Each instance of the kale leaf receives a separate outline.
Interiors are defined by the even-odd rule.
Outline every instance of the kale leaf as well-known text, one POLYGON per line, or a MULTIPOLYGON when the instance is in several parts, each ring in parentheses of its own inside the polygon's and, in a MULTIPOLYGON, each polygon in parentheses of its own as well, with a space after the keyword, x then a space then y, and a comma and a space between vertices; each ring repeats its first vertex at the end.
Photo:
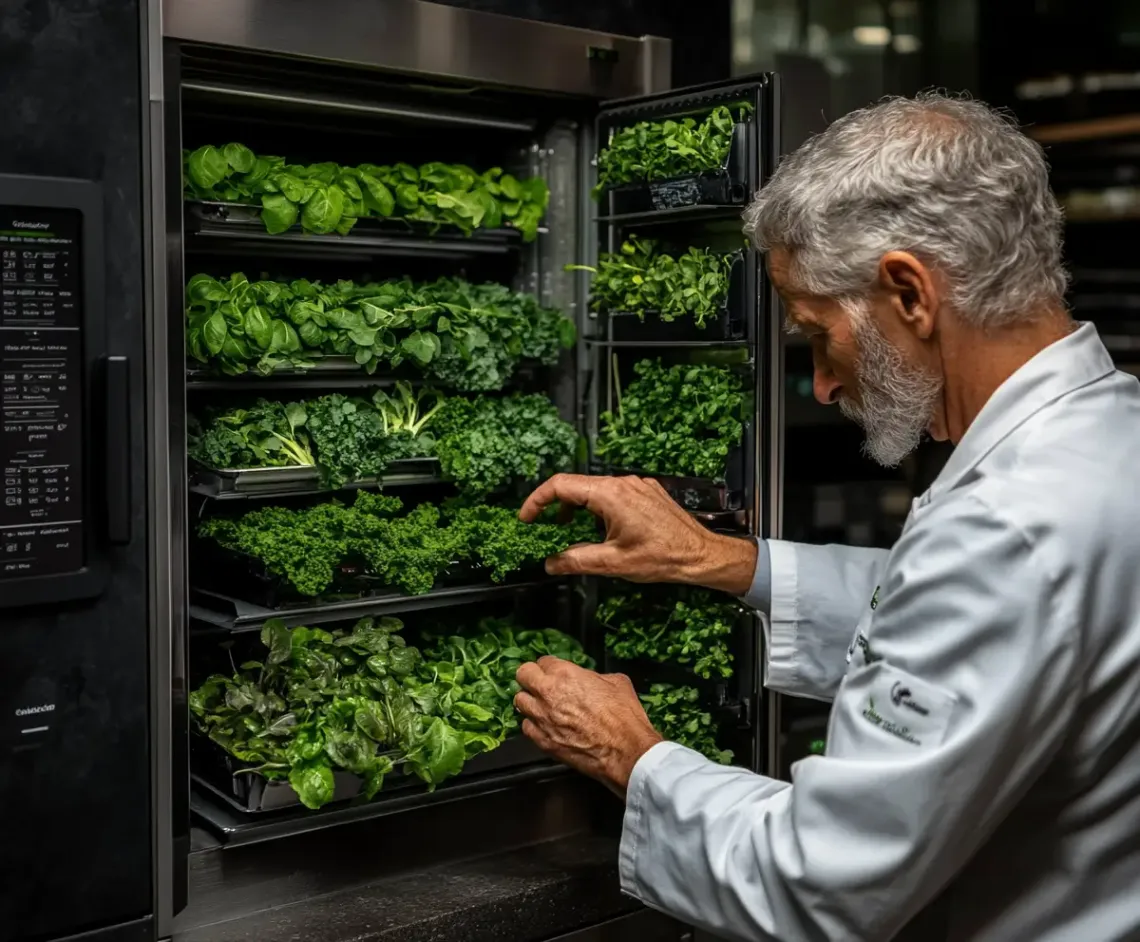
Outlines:
POLYGON ((639 697, 654 728, 667 740, 675 742, 694 750, 721 764, 730 764, 733 757, 732 750, 719 750, 715 738, 716 730, 710 714, 700 708, 698 691, 695 687, 664 684, 653 684, 649 693, 639 697))
POLYGON ((663 597, 648 597, 639 591, 618 592, 605 599, 596 612, 595 619, 607 629, 605 644, 615 657, 625 660, 645 659, 662 663, 672 662, 685 666, 704 679, 731 677, 733 658, 729 643, 741 610, 737 604, 720 600, 709 592, 676 590, 663 597))
POLYGON ((467 506, 456 509, 445 522, 438 507, 426 502, 400 517, 401 500, 368 492, 358 492, 351 507, 334 500, 298 510, 276 507, 260 508, 236 518, 211 517, 199 524, 198 535, 215 541, 224 548, 251 556, 263 562, 267 571, 286 580, 302 595, 317 596, 332 589, 342 568, 362 560, 383 583, 413 595, 431 591, 437 578, 454 563, 469 563, 487 570, 493 580, 500 581, 510 572, 553 555, 576 543, 598 539, 594 517, 583 511, 568 525, 544 522, 527 525, 519 520, 516 511, 505 507, 467 506))
POLYGON ((619 389, 617 412, 604 412, 594 451, 612 467, 655 474, 723 479, 729 449, 741 443, 746 398, 743 379, 729 368, 713 365, 664 365, 658 360, 641 360, 634 365, 638 377, 621 396, 619 389))
POLYGON ((206 467, 217 469, 260 467, 309 466, 315 464, 309 437, 304 428, 308 418, 303 406, 298 403, 281 403, 258 399, 251 408, 209 412, 205 424, 190 416, 188 426, 188 455, 206 467))
POLYGON ((191 419, 191 456, 207 467, 218 469, 317 464, 324 486, 337 489, 347 483, 383 475, 393 460, 437 456, 444 479, 453 480, 466 495, 484 496, 515 482, 532 482, 548 474, 570 468, 577 452, 578 436, 573 426, 561 419, 552 403, 541 394, 474 398, 448 397, 428 388, 415 389, 406 382, 397 382, 391 391, 380 387, 368 398, 332 394, 312 400, 285 404, 259 400, 253 408, 209 413, 203 423, 191 419))

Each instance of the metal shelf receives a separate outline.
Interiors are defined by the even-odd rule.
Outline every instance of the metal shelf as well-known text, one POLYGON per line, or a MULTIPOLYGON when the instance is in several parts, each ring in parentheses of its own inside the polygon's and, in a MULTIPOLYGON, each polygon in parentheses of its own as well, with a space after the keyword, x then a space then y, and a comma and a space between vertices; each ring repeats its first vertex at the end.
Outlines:
POLYGON ((333 826, 377 818, 429 805, 436 806, 520 784, 542 781, 573 774, 568 768, 546 761, 524 767, 482 774, 472 773, 443 784, 433 792, 409 787, 367 803, 351 804, 314 811, 302 809, 254 817, 239 812, 214 790, 204 786, 195 776, 190 797, 190 809, 194 817, 218 837, 221 844, 228 847, 248 845, 303 834, 333 826))
POLYGON ((636 348, 640 349, 667 348, 701 348, 750 347, 755 346, 753 342, 745 339, 727 340, 651 340, 644 341, 630 340, 610 340, 603 338, 586 338, 585 343, 591 346, 611 348, 636 348))
POLYGON ((433 226, 422 223, 366 218, 359 219, 348 235, 331 234, 321 235, 303 232, 299 225, 279 234, 268 234, 260 217, 260 207, 246 204, 190 201, 186 205, 185 249, 188 253, 228 255, 256 250, 260 254, 297 258, 309 258, 314 256, 368 258, 380 256, 467 257, 511 255, 522 247, 522 234, 516 229, 477 229, 469 236, 450 226, 433 226))
MULTIPOLYGON (((192 474, 190 488, 192 492, 212 499, 225 500, 275 497, 321 493, 330 490, 321 486, 319 469, 315 466, 293 466, 289 467, 234 469, 199 469, 192 474)), ((441 483, 438 460, 433 458, 395 460, 390 466, 391 472, 378 479, 374 477, 348 483, 341 489, 357 489, 441 483)))
POLYGON ((199 589, 191 590, 196 600, 189 607, 191 620, 199 624, 199 630, 238 633, 257 631, 270 619, 279 619, 290 627, 354 620, 369 616, 456 607, 498 598, 527 589, 560 584, 556 580, 542 579, 518 582, 490 583, 438 588, 421 595, 394 593, 329 602, 318 602, 274 609, 251 603, 216 592, 199 589))
POLYGON ((595 218, 595 222, 603 222, 619 226, 632 225, 641 226, 702 221, 712 219, 738 217, 743 211, 744 205, 693 204, 688 206, 652 211, 629 213, 600 215, 595 218))

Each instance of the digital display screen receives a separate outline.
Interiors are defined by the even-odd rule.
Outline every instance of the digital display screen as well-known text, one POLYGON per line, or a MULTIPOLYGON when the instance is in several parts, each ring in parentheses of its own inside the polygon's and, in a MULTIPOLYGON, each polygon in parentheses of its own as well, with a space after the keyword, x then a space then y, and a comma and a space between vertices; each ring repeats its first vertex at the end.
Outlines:
POLYGON ((0 580, 74 572, 84 568, 83 339, 83 286, 81 248, 82 214, 75 210, 0 205, 0 580))

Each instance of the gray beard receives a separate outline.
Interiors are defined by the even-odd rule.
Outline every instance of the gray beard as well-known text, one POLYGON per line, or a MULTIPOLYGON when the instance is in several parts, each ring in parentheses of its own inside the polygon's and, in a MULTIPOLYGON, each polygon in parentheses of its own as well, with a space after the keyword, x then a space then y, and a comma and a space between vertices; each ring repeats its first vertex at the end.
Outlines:
POLYGON ((866 455, 884 467, 893 468, 917 448, 933 417, 942 392, 941 379, 907 362, 899 350, 890 343, 871 319, 868 311, 852 312, 853 334, 859 349, 855 372, 859 385, 859 403, 843 395, 839 403, 842 413, 859 424, 867 434, 862 449, 866 455))

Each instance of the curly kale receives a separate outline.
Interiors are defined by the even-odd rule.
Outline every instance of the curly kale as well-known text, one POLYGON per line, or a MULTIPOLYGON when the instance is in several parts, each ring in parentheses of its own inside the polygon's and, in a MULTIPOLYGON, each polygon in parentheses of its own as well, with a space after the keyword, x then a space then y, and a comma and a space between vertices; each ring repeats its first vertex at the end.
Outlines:
POLYGON ((263 508, 234 519, 217 517, 205 520, 199 527, 199 535, 263 561, 268 571, 287 580, 301 595, 317 596, 331 589, 342 566, 361 560, 386 584, 414 595, 430 591, 438 577, 452 564, 469 562, 488 570, 495 581, 501 581, 508 573, 559 552, 574 543, 596 539, 596 527, 591 516, 585 513, 568 526, 550 523, 523 524, 514 510, 499 507, 471 506, 457 509, 445 523, 437 506, 423 503, 401 517, 396 515, 402 506, 400 499, 360 491, 351 507, 334 501, 295 511, 277 507, 263 508))
POLYGON ((532 481, 554 472, 565 470, 573 464, 578 438, 574 427, 560 419, 557 410, 546 397, 539 395, 516 395, 502 398, 480 397, 470 400, 456 398, 448 399, 433 425, 435 451, 445 477, 455 481, 465 493, 487 494, 515 480, 532 481))
POLYGON ((729 368, 713 365, 664 365, 658 360, 642 360, 635 364, 636 379, 618 399, 617 413, 605 412, 594 451, 612 467, 648 473, 722 480, 725 474, 727 457, 732 447, 741 444, 746 399, 743 378, 729 368))

